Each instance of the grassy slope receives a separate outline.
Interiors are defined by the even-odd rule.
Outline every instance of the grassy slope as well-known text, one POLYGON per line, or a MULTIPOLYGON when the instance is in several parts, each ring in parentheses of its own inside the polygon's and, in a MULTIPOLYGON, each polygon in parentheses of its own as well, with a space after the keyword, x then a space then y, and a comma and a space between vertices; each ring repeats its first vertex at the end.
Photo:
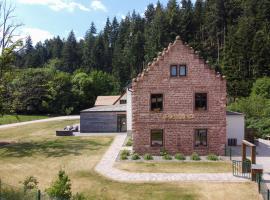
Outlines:
POLYGON ((209 200, 213 199, 248 200, 254 200, 258 199, 256 184, 250 183, 150 183, 145 184, 141 183, 121 183, 109 180, 99 175, 94 171, 94 167, 106 150, 112 141, 112 137, 63 137, 59 138, 55 137, 55 130, 63 127, 69 124, 77 123, 77 121, 59 121, 57 122, 51 122, 28 125, 20 127, 0 130, 0 140, 17 142, 8 146, 0 147, 0 176, 4 182, 14 185, 18 185, 23 181, 26 176, 33 175, 37 177, 39 181, 39 185, 42 190, 48 187, 60 168, 64 168, 70 176, 72 183, 73 192, 84 192, 88 197, 88 199, 121 200, 129 199, 130 200, 140 200, 153 199, 160 200, 167 199, 171 200, 178 199, 191 200, 196 199, 209 200))
POLYGON ((119 162, 114 165, 118 168, 128 171, 137 172, 150 172, 171 173, 220 173, 231 172, 232 170, 231 163, 229 162, 186 162, 166 163, 161 162, 157 163, 145 162, 119 162))
POLYGON ((36 120, 49 118, 48 116, 44 116, 40 115, 42 116, 34 115, 3 115, 5 116, 0 116, 0 125, 15 123, 21 122, 30 121, 36 120))

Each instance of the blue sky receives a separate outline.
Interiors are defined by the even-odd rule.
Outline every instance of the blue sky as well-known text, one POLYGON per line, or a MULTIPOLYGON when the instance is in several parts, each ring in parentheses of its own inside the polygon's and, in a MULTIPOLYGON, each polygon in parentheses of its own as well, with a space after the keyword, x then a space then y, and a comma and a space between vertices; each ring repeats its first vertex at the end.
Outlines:
MULTIPOLYGON (((68 33, 73 29, 77 38, 83 37, 87 29, 89 28, 91 21, 94 21, 99 32, 104 27, 107 17, 113 18, 115 15, 119 20, 130 11, 135 10, 140 13, 144 13, 146 6, 151 3, 155 4, 158 0, 11 0, 16 7, 16 14, 18 21, 24 24, 20 31, 21 35, 25 36, 30 34, 35 44, 38 41, 58 35, 62 37, 67 37, 68 33)), ((159 0, 164 5, 166 5, 168 0, 159 0)))

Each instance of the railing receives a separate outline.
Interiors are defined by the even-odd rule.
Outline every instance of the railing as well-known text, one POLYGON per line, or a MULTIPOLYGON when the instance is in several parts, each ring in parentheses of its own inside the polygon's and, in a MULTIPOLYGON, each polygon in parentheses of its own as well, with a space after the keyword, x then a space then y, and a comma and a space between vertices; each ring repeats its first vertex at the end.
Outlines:
POLYGON ((270 190, 269 190, 265 181, 263 178, 264 177, 260 174, 257 174, 256 177, 256 181, 258 185, 258 191, 262 196, 264 200, 270 200, 270 190))
POLYGON ((225 151, 225 156, 229 156, 230 160, 232 160, 232 148, 227 146, 226 144, 224 151, 225 151))
POLYGON ((250 161, 246 161, 242 162, 243 161, 232 160, 232 167, 233 175, 236 176, 237 176, 249 179, 251 178, 251 165, 250 161))

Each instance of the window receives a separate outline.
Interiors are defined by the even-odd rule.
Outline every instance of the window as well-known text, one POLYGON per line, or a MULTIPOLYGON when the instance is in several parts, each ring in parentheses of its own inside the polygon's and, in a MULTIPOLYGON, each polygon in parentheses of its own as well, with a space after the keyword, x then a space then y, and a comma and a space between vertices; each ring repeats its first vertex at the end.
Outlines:
POLYGON ((179 68, 179 76, 186 76, 187 74, 187 70, 186 65, 180 65, 179 68))
POLYGON ((163 109, 163 94, 151 94, 151 111, 162 111, 163 109))
POLYGON ((207 93, 196 93, 195 96, 195 110, 207 110, 207 93))
POLYGON ((171 78, 172 77, 176 77, 177 75, 177 67, 178 66, 175 65, 171 66, 170 71, 171 78))
POLYGON ((121 101, 120 99, 120 104, 126 104, 127 102, 127 100, 122 99, 121 101))
POLYGON ((235 138, 228 138, 228 146, 237 146, 237 139, 235 138))
POLYGON ((207 146, 207 129, 196 129, 195 132, 195 147, 203 146, 207 146))
POLYGON ((155 130, 151 130, 151 146, 156 147, 162 147, 163 145, 163 130, 161 129, 157 129, 155 130))

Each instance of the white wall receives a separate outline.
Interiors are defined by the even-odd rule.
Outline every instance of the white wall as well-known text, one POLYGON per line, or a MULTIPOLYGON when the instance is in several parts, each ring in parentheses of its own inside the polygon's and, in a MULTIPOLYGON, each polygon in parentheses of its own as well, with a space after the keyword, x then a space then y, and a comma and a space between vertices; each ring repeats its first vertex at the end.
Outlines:
POLYGON ((237 140, 237 145, 241 145, 242 141, 243 139, 244 141, 245 126, 244 115, 227 115, 226 119, 227 121, 227 144, 229 138, 236 138, 237 140))
POLYGON ((131 132, 132 130, 132 92, 130 92, 127 88, 127 92, 126 95, 127 93, 126 99, 127 97, 127 132, 131 132))

